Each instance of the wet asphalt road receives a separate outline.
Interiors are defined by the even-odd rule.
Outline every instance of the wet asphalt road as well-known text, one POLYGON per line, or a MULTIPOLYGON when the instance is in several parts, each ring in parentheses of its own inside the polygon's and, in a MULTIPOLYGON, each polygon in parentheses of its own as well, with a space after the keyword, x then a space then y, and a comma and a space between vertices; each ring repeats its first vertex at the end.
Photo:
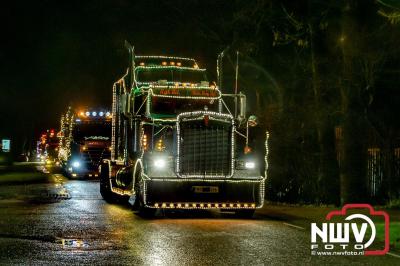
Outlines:
POLYGON ((217 212, 209 212, 159 213, 155 219, 143 219, 130 210, 128 206, 110 205, 103 201, 99 193, 99 183, 95 181, 77 181, 59 178, 70 195, 71 199, 40 201, 0 200, 0 264, 63 265, 87 264, 100 265, 242 265, 301 265, 314 264, 347 265, 351 264, 392 265, 400 265, 400 260, 389 256, 381 257, 318 257, 310 255, 310 246, 309 232, 288 226, 281 222, 264 215, 256 214, 253 220, 236 219, 230 214, 221 214, 217 212))

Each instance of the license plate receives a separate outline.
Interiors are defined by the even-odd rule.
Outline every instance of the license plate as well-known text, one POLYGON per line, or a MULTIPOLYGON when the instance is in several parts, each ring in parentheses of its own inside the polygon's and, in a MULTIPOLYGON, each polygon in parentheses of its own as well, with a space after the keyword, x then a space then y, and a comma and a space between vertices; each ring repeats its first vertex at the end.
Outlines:
POLYGON ((195 193, 219 193, 219 187, 217 186, 194 186, 192 187, 195 193))

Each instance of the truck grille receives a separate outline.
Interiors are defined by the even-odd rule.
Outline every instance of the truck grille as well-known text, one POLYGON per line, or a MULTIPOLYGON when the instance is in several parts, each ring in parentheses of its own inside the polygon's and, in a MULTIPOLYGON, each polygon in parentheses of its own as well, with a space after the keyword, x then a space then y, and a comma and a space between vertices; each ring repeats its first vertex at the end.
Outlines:
POLYGON ((87 163, 87 167, 90 169, 97 169, 103 159, 110 158, 110 152, 108 148, 98 147, 91 147, 84 151, 82 155, 85 162, 87 163))
POLYGON ((178 174, 182 177, 229 177, 232 173, 232 127, 231 120, 224 121, 220 120, 216 121, 208 117, 205 120, 202 115, 199 120, 189 119, 180 121, 179 130, 180 142, 178 147, 179 151, 178 168, 178 174))

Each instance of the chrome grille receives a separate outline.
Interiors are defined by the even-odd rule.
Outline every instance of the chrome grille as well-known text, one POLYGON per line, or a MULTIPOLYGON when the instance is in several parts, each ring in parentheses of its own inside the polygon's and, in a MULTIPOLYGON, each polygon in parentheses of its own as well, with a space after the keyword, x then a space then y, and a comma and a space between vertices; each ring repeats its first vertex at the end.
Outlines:
POLYGON ((231 120, 215 120, 211 117, 207 117, 206 122, 202 115, 199 119, 188 119, 180 121, 179 130, 179 134, 180 140, 179 145, 178 174, 182 177, 229 177, 232 173, 232 125, 231 120))
POLYGON ((83 158, 86 163, 88 168, 91 169, 97 169, 100 164, 104 158, 105 159, 110 158, 110 152, 108 148, 100 147, 90 147, 82 153, 83 158))

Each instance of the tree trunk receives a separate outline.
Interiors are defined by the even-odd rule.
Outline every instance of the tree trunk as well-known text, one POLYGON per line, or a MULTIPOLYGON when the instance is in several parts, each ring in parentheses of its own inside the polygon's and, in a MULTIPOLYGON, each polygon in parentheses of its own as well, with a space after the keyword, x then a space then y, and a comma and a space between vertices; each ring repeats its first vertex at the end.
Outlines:
POLYGON ((339 176, 338 165, 335 150, 335 143, 334 126, 333 122, 322 105, 321 102, 321 81, 318 72, 318 62, 315 47, 315 33, 314 29, 318 28, 310 23, 308 24, 310 36, 310 62, 312 77, 312 87, 314 98, 314 104, 316 112, 314 117, 317 136, 318 150, 318 159, 317 172, 318 174, 317 183, 319 195, 317 200, 322 203, 335 204, 339 204, 339 187, 338 174, 339 176))
POLYGON ((342 22, 342 71, 343 69, 341 87, 343 122, 342 126, 343 130, 343 159, 341 163, 340 176, 341 194, 341 204, 349 203, 362 202, 366 200, 367 189, 366 170, 366 163, 367 153, 366 149, 367 129, 365 121, 365 107, 361 98, 361 85, 355 74, 361 70, 354 68, 354 63, 356 59, 357 51, 356 43, 353 43, 357 38, 359 34, 358 26, 360 26, 360 21, 357 21, 358 17, 351 13, 358 7, 358 1, 354 1, 345 3, 346 7, 344 8, 342 22))
POLYGON ((343 158, 340 177, 341 183, 341 204, 349 203, 362 202, 366 200, 366 186, 367 182, 366 177, 366 147, 365 143, 366 135, 366 129, 365 124, 362 118, 362 113, 358 109, 351 106, 355 100, 351 98, 349 101, 350 105, 345 110, 345 114, 343 126, 343 158))

